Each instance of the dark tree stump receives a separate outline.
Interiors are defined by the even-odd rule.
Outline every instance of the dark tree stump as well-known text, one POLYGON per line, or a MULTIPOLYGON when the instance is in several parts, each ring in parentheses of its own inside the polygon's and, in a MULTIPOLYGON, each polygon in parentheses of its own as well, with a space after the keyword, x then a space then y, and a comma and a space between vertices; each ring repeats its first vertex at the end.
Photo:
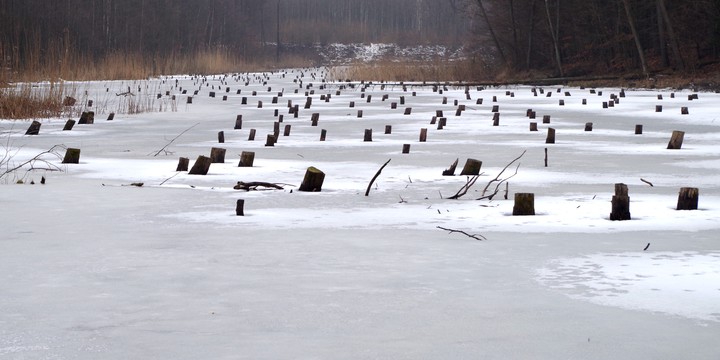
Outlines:
POLYGON ((427 138, 427 128, 421 128, 419 138, 419 142, 426 142, 427 138))
POLYGON ((225 159, 226 149, 213 147, 210 154, 211 163, 224 163, 225 159))
POLYGON ((192 96, 188 96, 186 100, 186 104, 192 104, 193 102, 193 98, 192 96))
POLYGON ((404 115, 411 115, 412 109, 411 107, 407 107, 404 112, 404 115))
POLYGON ((501 113, 497 112, 493 114, 493 126, 499 126, 500 120, 500 114, 501 113))
POLYGON ((628 188, 626 184, 619 183, 615 185, 615 194, 612 198, 611 203, 612 208, 610 216, 610 220, 615 221, 620 221, 631 220, 631 216, 629 208, 630 200, 628 194, 628 188))
POLYGON ((242 121, 243 115, 237 115, 236 118, 234 128, 236 130, 242 129, 242 121))
POLYGON ((587 105, 587 99, 582 99, 582 105, 587 105))
POLYGON ((675 130, 672 134, 670 140, 668 144, 667 149, 681 149, 684 138, 684 132, 675 130))
POLYGON ((289 124, 288 124, 284 126, 283 136, 290 136, 291 129, 291 125, 289 124))
POLYGON ((357 118, 362 118, 363 116, 363 110, 358 110, 357 113, 357 118))
POLYGON ((565 104, 564 100, 562 99, 560 99, 559 102, 559 106, 564 106, 565 104))
POLYGON ((78 122, 78 124, 94 124, 94 113, 93 111, 89 111, 87 112, 83 112, 78 122))
POLYGON ((534 193, 515 193, 514 200, 513 212, 513 216, 531 216, 535 215, 534 202, 534 193))
POLYGON ((499 111, 499 105, 493 105, 491 112, 496 113, 499 111))
POLYGON ((364 133, 364 137, 363 141, 366 142, 372 142, 372 129, 365 129, 364 133))
POLYGON ((255 152, 246 151, 242 151, 240 156, 240 160, 238 166, 239 167, 253 167, 255 155, 255 152))
POLYGON ((441 110, 436 110, 436 117, 441 118, 439 117, 443 117, 443 111, 441 110))
POLYGON ((542 123, 545 124, 550 124, 551 118, 551 116, 549 115, 545 115, 544 114, 542 123))
POLYGON ((63 128, 63 131, 68 131, 72 130, 72 129, 76 123, 76 121, 72 119, 68 119, 63 128))
POLYGON ((254 141, 255 139, 256 133, 256 129, 250 129, 248 139, 248 141, 254 141))
POLYGON ((350 109, 351 108, 354 108, 355 106, 355 102, 353 101, 352 100, 349 104, 350 109))
POLYGON ((403 144, 402 150, 402 154, 409 154, 410 150, 410 148, 411 144, 403 144))
POLYGON ((546 140, 546 144, 554 144, 555 142, 555 129, 553 128, 548 128, 548 130, 546 140))
POLYGON ((400 96, 399 101, 400 99, 400 105, 404 105, 405 103, 405 98, 404 96, 400 96))
POLYGON ((39 135, 41 124, 39 121, 33 121, 26 131, 25 135, 39 135))
POLYGON ((209 92, 209 97, 214 98, 216 97, 216 93, 214 92, 209 92))
POLYGON ((699 188, 684 187, 680 189, 678 199, 677 206, 676 210, 698 210, 699 192, 699 188))
POLYGON ((303 180, 300 186, 299 191, 310 192, 320 192, 324 181, 325 175, 322 171, 314 167, 309 167, 306 172, 303 180))
POLYGON ((655 108, 655 112, 662 112, 662 105, 656 105, 655 108))
POLYGON ((395 109, 397 109, 397 102, 391 102, 390 108, 394 110, 395 109))
POLYGON ((477 106, 478 105, 482 105, 483 104, 483 100, 482 98, 478 98, 476 101, 477 106))
POLYGON ((76 148, 67 148, 66 151, 64 158, 62 162, 64 164, 79 164, 79 162, 80 154, 81 150, 76 148))
POLYGON ((114 112, 111 112, 108 116, 106 121, 110 121, 114 120, 115 114, 114 112))
POLYGON ((689 110, 688 107, 681 107, 681 114, 683 115, 687 115, 689 114, 689 110))
POLYGON ((603 108, 606 109, 609 107, 608 102, 603 102, 602 105, 603 108))
POLYGON ((639 124, 635 125, 635 134, 638 135, 642 134, 643 132, 643 125, 639 124))
POLYGON ((180 157, 178 163, 176 170, 177 171, 188 171, 189 165, 189 158, 184 157, 180 157))
POLYGON ((209 169, 212 162, 210 158, 202 155, 200 155, 195 162, 188 174, 191 175, 207 175, 209 169))
POLYGON ((318 113, 313 113, 311 116, 311 125, 316 127, 319 121, 320 114, 318 113))
POLYGON ((225 95, 222 97, 222 101, 227 101, 228 97, 229 96, 225 95))
POLYGON ((239 216, 244 216, 244 202, 246 202, 242 199, 238 199, 236 203, 236 215, 239 216))
POLYGON ((538 131, 537 122, 530 122, 529 129, 531 131, 538 131))
POLYGON ((385 125, 384 132, 384 134, 391 134, 392 132, 392 125, 385 125))
POLYGON ((275 135, 271 134, 268 134, 266 139, 266 143, 265 146, 268 147, 272 147, 275 145, 276 141, 276 139, 275 135))
POLYGON ((482 164, 482 161, 481 161, 474 159, 468 158, 470 159, 467 159, 462 171, 460 175, 466 175, 470 176, 479 175, 482 164))
POLYGON ((438 120, 437 130, 443 130, 447 123, 447 118, 444 117, 439 119, 438 120))
POLYGON ((442 173, 443 176, 454 176, 455 171, 459 161, 459 159, 456 159, 451 165, 448 169, 444 170, 442 173))
POLYGON ((325 141, 326 139, 327 131, 326 129, 322 129, 321 132, 320 137, 320 141, 325 141))
POLYGON ((304 109, 310 109, 312 104, 312 97, 307 97, 304 105, 304 109))
POLYGON ((223 143, 225 142, 224 131, 220 131, 219 133, 218 131, 218 143, 223 143))
POLYGON ((591 132, 593 129, 593 124, 592 122, 588 122, 585 124, 585 128, 584 131, 589 132, 591 132))

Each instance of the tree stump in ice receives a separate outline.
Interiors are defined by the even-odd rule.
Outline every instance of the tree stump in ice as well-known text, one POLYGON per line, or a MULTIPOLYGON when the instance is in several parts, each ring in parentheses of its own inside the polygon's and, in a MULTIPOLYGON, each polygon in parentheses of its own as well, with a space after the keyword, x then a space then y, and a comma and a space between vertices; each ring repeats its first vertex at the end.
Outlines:
POLYGON ((553 128, 548 128, 548 130, 546 140, 546 144, 554 144, 555 142, 555 129, 553 128))
POLYGON ((244 216, 244 200, 242 199, 238 199, 236 203, 236 215, 239 216, 244 216))
POLYGON ((211 163, 224 163, 225 159, 226 149, 222 148, 218 148, 212 147, 210 155, 211 163))
POLYGON ((410 150, 410 148, 411 144, 403 144, 402 150, 402 154, 409 154, 410 150))
POLYGON ((544 114, 542 123, 545 124, 550 124, 551 118, 551 116, 549 115, 545 115, 544 114))
POLYGON ((25 135, 39 135, 40 127, 41 127, 41 123, 37 121, 33 121, 26 131, 25 135))
POLYGON ((235 123, 234 128, 235 129, 237 130, 242 129, 242 119, 243 115, 238 115, 237 114, 235 123))
POLYGON ((178 163, 176 170, 177 171, 188 171, 189 165, 189 158, 184 157, 180 157, 178 163))
POLYGON ((67 148, 66 151, 64 158, 62 162, 64 164, 79 164, 80 153, 80 149, 74 148, 67 148))
POLYGON ((628 188, 626 184, 621 183, 617 183, 615 186, 615 194, 612 198, 611 203, 612 208, 610 216, 610 220, 614 221, 618 221, 631 220, 631 216, 629 208, 629 203, 628 188))
POLYGON ((497 112, 493 114, 493 126, 499 126, 500 118, 500 114, 501 113, 497 112))
POLYGON ((200 155, 189 172, 189 175, 207 175, 211 164, 212 163, 210 158, 202 155, 200 155))
POLYGON ((678 199, 677 206, 676 210, 698 210, 699 192, 699 188, 684 187, 680 189, 678 199))
POLYGON ((469 158, 466 162, 460 175, 466 175, 470 176, 479 175, 482 164, 482 161, 481 161, 474 159, 469 158))
POLYGON ((321 130, 320 141, 324 141, 326 140, 327 130, 325 129, 323 129, 321 130))
POLYGON ((676 131, 678 130, 672 132, 671 138, 668 144, 667 149, 681 149, 684 138, 684 134, 686 134, 682 131, 676 131))
POLYGON ((443 176, 454 176, 455 171, 459 161, 459 159, 456 159, 451 165, 448 169, 444 170, 442 173, 443 176))
POLYGON ((300 186, 299 191, 310 192, 320 192, 324 181, 325 175, 322 171, 314 167, 309 167, 306 172, 303 180, 300 186))
POLYGON ((529 129, 529 131, 538 131, 537 122, 530 122, 529 129))
POLYGON ((93 111, 89 111, 87 112, 83 112, 78 122, 78 124, 94 124, 94 113, 93 111))
POLYGON ((593 124, 592 122, 588 122, 585 124, 585 128, 584 131, 589 132, 591 132, 593 129, 593 124))
POLYGON ((639 124, 635 125, 635 134, 637 135, 641 135, 643 132, 643 126, 644 125, 639 124))
POLYGON ((392 132, 392 125, 385 125, 384 135, 385 134, 391 134, 392 132))
POLYGON ((254 163, 255 153, 256 152, 243 151, 240 156, 240 160, 238 166, 239 167, 252 167, 254 163))
POLYGON ((266 139, 266 143, 265 146, 268 147, 272 147, 275 145, 276 141, 276 139, 275 135, 271 134, 268 134, 266 139))
POLYGON ((681 107, 681 114, 683 115, 687 115, 689 114, 689 110, 688 107, 681 107))
POLYGON ((223 143, 225 142, 224 131, 220 131, 219 133, 218 131, 218 143, 223 143))
POLYGON ((248 141, 254 141, 255 139, 256 133, 256 129, 250 129, 248 137, 248 141))
POLYGON ((514 200, 513 212, 513 216, 530 216, 535 215, 534 202, 534 193, 515 193, 514 200))
POLYGON ((372 142, 372 129, 365 129, 364 133, 364 137, 363 141, 366 142, 372 142))
POLYGON ((74 126, 76 123, 76 121, 72 119, 68 119, 63 128, 63 131, 68 131, 72 130, 74 126))
POLYGON ((427 138, 427 128, 421 128, 420 134, 419 137, 419 142, 426 142, 427 138))
POLYGON ((411 115, 412 109, 411 107, 407 107, 404 112, 404 115, 411 115))

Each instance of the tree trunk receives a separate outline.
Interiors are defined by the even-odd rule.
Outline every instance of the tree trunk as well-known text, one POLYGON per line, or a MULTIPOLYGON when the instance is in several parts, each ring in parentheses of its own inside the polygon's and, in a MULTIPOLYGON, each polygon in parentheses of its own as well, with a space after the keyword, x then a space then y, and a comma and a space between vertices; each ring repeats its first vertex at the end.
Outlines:
MULTIPOLYGON (((555 56, 556 64, 558 71, 560 77, 564 77, 564 73, 562 67, 561 57, 559 47, 559 29, 557 29, 553 26, 552 19, 549 6, 549 0, 545 0, 545 6, 548 23, 550 29, 551 37, 553 44, 555 56)), ((557 6, 559 10, 559 2, 557 6)), ((559 23, 559 15, 558 17, 558 25, 559 23)))
POLYGON ((668 39, 676 64, 680 70, 685 70, 685 64, 680 51, 677 37, 672 26, 672 22, 670 20, 664 0, 657 0, 658 7, 664 21, 667 31, 668 39))
POLYGON ((300 186, 299 191, 310 192, 320 192, 324 181, 325 175, 322 171, 314 167, 309 167, 300 186))
POLYGON ((516 193, 514 199, 513 216, 530 216, 535 215, 534 202, 534 193, 516 193))
POLYGON ((498 39, 496 35, 488 17, 484 6, 481 0, 476 0, 483 20, 487 26, 490 33, 491 38, 497 50, 503 64, 507 66, 508 64, 504 53, 501 47, 498 39))

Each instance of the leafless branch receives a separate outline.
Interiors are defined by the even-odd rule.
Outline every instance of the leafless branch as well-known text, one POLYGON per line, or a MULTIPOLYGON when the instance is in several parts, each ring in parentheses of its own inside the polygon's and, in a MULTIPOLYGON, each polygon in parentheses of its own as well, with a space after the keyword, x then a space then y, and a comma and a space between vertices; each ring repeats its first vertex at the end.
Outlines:
POLYGON ((478 241, 487 240, 484 236, 476 234, 470 234, 464 231, 460 230, 446 228, 439 226, 436 227, 439 229, 444 230, 449 232, 450 233, 460 233, 465 235, 478 241))
POLYGON ((382 170, 386 167, 391 160, 390 158, 388 161, 383 164, 373 177, 367 187, 365 194, 365 196, 369 196, 370 188, 371 190, 372 185, 380 174, 381 174, 382 170))
POLYGON ((175 137, 172 139, 152 156, 157 157, 161 152, 165 151, 166 155, 167 153, 166 148, 168 147, 176 140, 181 136, 196 126, 200 124, 201 123, 196 123, 196 124, 190 127, 183 131, 175 137))
POLYGON ((479 175, 475 175, 473 176, 468 176, 465 185, 462 186, 456 193, 456 194, 448 198, 449 199, 457 199, 465 195, 466 195, 467 191, 473 186, 479 177, 479 175))

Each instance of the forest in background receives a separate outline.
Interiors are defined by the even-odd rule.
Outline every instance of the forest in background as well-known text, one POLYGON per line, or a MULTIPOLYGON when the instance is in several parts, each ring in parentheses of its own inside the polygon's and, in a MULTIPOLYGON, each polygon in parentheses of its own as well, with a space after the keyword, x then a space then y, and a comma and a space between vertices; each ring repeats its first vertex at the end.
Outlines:
POLYGON ((463 48, 472 74, 463 73, 464 80, 542 76, 583 76, 613 74, 638 74, 647 77, 657 73, 694 74, 716 70, 720 54, 720 0, 416 0, 216 0, 194 1, 152 0, 0 0, 0 82, 34 79, 140 78, 160 74, 238 71, 308 64, 316 60, 313 45, 336 43, 394 43, 405 46, 439 44, 463 48))

